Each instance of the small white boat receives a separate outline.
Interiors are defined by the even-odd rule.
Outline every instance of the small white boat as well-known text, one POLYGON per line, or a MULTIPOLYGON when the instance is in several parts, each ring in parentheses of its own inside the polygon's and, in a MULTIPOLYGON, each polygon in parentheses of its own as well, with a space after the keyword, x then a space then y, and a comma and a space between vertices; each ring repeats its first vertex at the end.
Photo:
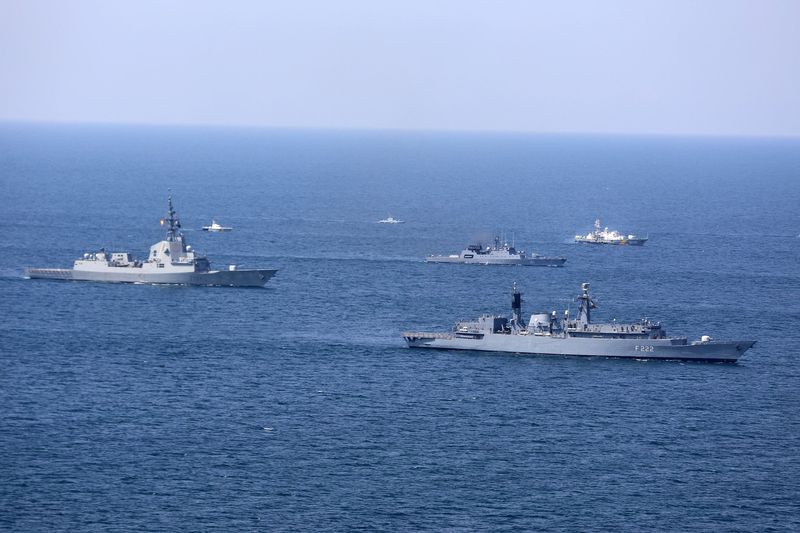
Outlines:
POLYGON ((232 231, 233 227, 226 227, 219 224, 214 220, 212 218, 212 222, 210 226, 205 226, 201 229, 204 231, 215 232, 225 232, 232 231))
POLYGON ((387 224, 401 224, 405 222, 405 221, 400 220, 396 219, 391 216, 390 216, 385 219, 379 220, 378 223, 387 224))
POLYGON ((615 230, 609 230, 608 227, 601 229, 600 219, 596 219, 594 225, 594 230, 586 235, 575 235, 575 241, 580 243, 593 244, 622 245, 643 246, 649 237, 641 237, 631 234, 625 235, 615 230))

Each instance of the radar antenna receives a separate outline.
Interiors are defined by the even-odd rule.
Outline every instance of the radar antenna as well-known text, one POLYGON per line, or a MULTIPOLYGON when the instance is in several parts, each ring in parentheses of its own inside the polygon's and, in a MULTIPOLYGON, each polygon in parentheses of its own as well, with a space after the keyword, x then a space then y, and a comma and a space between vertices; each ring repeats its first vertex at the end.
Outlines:
MULTIPOLYGON (((169 242, 182 241, 182 235, 180 231, 181 225, 179 220, 176 216, 176 213, 173 206, 171 192, 170 188, 168 199, 168 210, 166 222, 168 225, 166 240, 169 242)), ((165 221, 162 219, 162 226, 165 221)))

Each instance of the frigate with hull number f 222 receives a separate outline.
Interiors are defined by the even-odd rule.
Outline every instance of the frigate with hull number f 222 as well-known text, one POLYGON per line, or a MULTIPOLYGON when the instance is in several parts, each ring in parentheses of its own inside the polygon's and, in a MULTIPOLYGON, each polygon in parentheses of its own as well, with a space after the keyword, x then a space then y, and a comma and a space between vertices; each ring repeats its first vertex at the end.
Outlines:
POLYGON ((685 337, 669 337, 660 324, 646 319, 631 323, 596 323, 591 321, 591 311, 597 306, 589 294, 589 283, 584 283, 578 297, 579 307, 577 318, 570 318, 568 310, 560 318, 556 312, 533 314, 527 324, 522 319, 522 297, 515 285, 512 295, 512 314, 510 319, 502 316, 485 315, 475 320, 457 322, 452 331, 439 333, 421 332, 404 332, 403 336, 409 347, 458 350, 472 350, 558 356, 587 356, 639 359, 689 360, 729 362, 736 362, 756 342, 751 340, 729 341, 715 341, 706 335, 691 342, 685 337))

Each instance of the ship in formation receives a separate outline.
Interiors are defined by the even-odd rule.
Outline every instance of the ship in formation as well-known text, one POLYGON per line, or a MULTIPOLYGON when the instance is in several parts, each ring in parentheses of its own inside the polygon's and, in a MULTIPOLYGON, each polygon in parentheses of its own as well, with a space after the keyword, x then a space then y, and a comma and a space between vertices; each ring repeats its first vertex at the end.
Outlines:
POLYGON ((391 216, 388 216, 387 218, 377 221, 377 223, 384 224, 401 224, 405 223, 405 221, 397 219, 391 216))
POLYGON ((631 234, 626 235, 622 234, 616 230, 609 230, 608 227, 601 228, 600 220, 596 219, 594 225, 594 230, 585 235, 575 235, 575 241, 580 243, 591 244, 623 245, 640 246, 644 245, 648 238, 646 237, 641 237, 631 234))
POLYGON ((522 250, 518 250, 507 242, 502 244, 499 237, 495 237, 493 246, 486 246, 479 244, 469 245, 458 254, 446 255, 430 255, 424 260, 428 263, 452 263, 486 265, 511 265, 534 266, 548 266, 559 267, 564 265, 566 258, 562 257, 551 257, 540 255, 536 253, 528 254, 522 250))
POLYGON ((40 278, 66 280, 128 283, 201 285, 209 286, 259 287, 264 285, 278 271, 274 269, 240 269, 235 265, 229 265, 226 269, 220 270, 213 269, 207 257, 198 255, 186 241, 174 209, 171 196, 169 196, 167 217, 160 222, 167 227, 166 238, 152 246, 146 260, 137 260, 128 252, 109 252, 104 249, 91 253, 87 253, 75 261, 72 269, 58 268, 26 268, 25 273, 26 277, 35 279, 40 278))
POLYGON ((669 337, 660 323, 645 319, 630 323, 607 323, 593 322, 591 316, 597 302, 589 296, 589 283, 582 283, 582 293, 576 298, 579 304, 577 317, 570 317, 568 309, 561 317, 555 311, 532 314, 526 324, 522 314, 522 297, 515 284, 512 293, 512 317, 485 315, 475 320, 457 322, 451 332, 406 332, 402 335, 410 348, 419 348, 484 351, 553 356, 578 356, 639 359, 686 360, 722 362, 735 362, 756 342, 751 340, 717 341, 706 335, 691 341, 684 337, 669 337))
POLYGON ((217 233, 224 232, 228 232, 233 230, 233 228, 228 226, 223 226, 216 221, 217 220, 212 219, 212 223, 207 226, 203 226, 202 229, 204 231, 217 233))

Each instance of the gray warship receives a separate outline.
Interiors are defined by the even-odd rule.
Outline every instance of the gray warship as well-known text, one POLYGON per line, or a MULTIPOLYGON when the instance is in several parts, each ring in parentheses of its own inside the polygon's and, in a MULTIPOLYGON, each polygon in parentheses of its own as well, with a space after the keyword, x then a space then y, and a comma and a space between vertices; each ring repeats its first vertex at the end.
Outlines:
POLYGON ((609 230, 608 227, 601 229, 600 219, 596 219, 594 225, 594 230, 585 235, 575 235, 575 241, 579 243, 592 244, 622 245, 641 246, 649 239, 646 237, 639 237, 632 234, 624 235, 615 230, 609 230))
POLYGON ((548 257, 534 253, 529 255, 521 250, 517 250, 507 243, 501 244, 500 237, 495 237, 493 246, 484 246, 480 244, 470 245, 459 254, 447 255, 435 255, 427 256, 425 260, 428 263, 452 263, 486 265, 511 265, 534 266, 550 266, 559 267, 564 265, 566 258, 560 257, 548 257))
POLYGON ((191 246, 187 245, 174 209, 171 194, 168 200, 168 218, 160 220, 162 224, 167 226, 166 238, 150 247, 150 253, 145 261, 136 260, 129 252, 108 252, 104 249, 93 253, 87 253, 75 261, 72 269, 48 268, 26 268, 25 277, 35 279, 39 278, 69 280, 127 283, 197 285, 210 286, 256 287, 264 285, 278 271, 274 269, 238 269, 234 264, 223 270, 213 270, 208 259, 195 253, 191 246))
POLYGON ((457 322, 450 333, 406 332, 402 334, 410 348, 422 348, 485 351, 557 356, 585 356, 638 359, 686 360, 723 362, 735 362, 756 342, 751 340, 731 341, 714 341, 707 335, 690 342, 684 337, 669 337, 659 323, 644 319, 634 323, 595 323, 591 321, 591 312, 597 305, 589 294, 589 283, 582 283, 582 292, 577 298, 579 305, 578 318, 570 318, 568 309, 560 318, 556 312, 533 314, 527 324, 523 323, 521 295, 514 284, 512 295, 512 314, 510 319, 502 316, 484 315, 476 320, 457 322))

